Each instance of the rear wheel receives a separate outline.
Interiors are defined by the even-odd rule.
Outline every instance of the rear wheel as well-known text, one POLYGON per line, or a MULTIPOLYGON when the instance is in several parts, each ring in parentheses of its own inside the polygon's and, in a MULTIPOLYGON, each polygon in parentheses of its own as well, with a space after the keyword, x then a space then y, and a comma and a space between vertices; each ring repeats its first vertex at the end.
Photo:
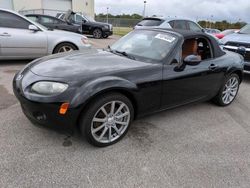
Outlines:
POLYGON ((215 96, 214 101, 217 105, 222 106, 226 106, 231 104, 235 99, 238 93, 239 88, 240 84, 240 80, 238 75, 236 74, 231 74, 226 80, 216 97, 215 96))
POLYGON ((77 50, 77 49, 73 44, 69 43, 64 43, 60 44, 55 48, 53 53, 55 54, 56 53, 70 52, 71 51, 77 50))
POLYGON ((107 94, 93 101, 89 106, 87 111, 83 114, 80 126, 82 134, 84 135, 90 144, 101 147, 112 145, 122 139, 126 134, 129 128, 130 124, 133 119, 134 115, 134 111, 133 106, 128 98, 123 95, 116 93, 110 93, 112 94, 107 94))
POLYGON ((102 30, 98 28, 94 29, 93 33, 93 37, 97 39, 98 39, 102 38, 103 34, 102 30))

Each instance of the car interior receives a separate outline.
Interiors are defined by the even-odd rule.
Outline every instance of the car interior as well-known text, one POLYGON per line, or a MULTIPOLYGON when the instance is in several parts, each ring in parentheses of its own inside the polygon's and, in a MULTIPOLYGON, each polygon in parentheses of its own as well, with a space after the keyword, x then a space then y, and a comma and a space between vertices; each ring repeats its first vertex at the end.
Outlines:
POLYGON ((212 58, 212 54, 211 47, 210 43, 204 38, 194 38, 190 39, 186 39, 182 47, 182 60, 184 60, 187 56, 192 55, 194 55, 198 57, 201 61, 204 60, 212 58))

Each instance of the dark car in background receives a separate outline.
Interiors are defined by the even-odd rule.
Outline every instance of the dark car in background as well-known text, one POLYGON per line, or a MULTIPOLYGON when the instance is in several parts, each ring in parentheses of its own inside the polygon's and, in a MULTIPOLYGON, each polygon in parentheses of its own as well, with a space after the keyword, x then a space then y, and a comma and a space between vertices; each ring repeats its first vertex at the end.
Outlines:
POLYGON ((13 82, 14 92, 21 104, 24 114, 34 123, 61 128, 78 128, 91 144, 98 146, 106 146, 116 143, 125 136, 133 119, 141 116, 194 102, 212 100, 220 106, 228 106, 233 102, 237 95, 242 80, 243 60, 239 54, 222 51, 215 39, 207 34, 199 32, 175 31, 171 29, 137 29, 122 38, 106 50, 91 49, 87 52, 64 53, 56 56, 50 56, 35 60, 15 75, 13 82))
POLYGON ((107 38, 113 34, 113 27, 112 25, 107 23, 97 22, 92 18, 82 14, 76 13, 70 10, 65 14, 66 13, 58 13, 56 16, 56 17, 65 21, 68 23, 82 25, 82 33, 88 35, 92 35, 93 37, 98 39, 103 38, 107 38))
POLYGON ((69 31, 82 34, 82 29, 81 25, 79 25, 64 21, 55 17, 47 15, 35 14, 27 14, 25 16, 33 21, 34 21, 43 25, 48 28, 53 29, 57 29, 62 30, 69 31))
POLYGON ((232 51, 241 54, 244 58, 245 62, 245 66, 244 68, 246 73, 250 73, 250 24, 249 24, 245 26, 240 30, 240 31, 233 34, 228 35, 221 39, 220 42, 225 50, 232 51))
POLYGON ((169 28, 181 30, 188 30, 198 32, 203 32, 203 28, 197 23, 191 20, 185 19, 173 18, 155 17, 149 17, 145 18, 141 21, 134 27, 135 29, 144 28, 153 28, 151 27, 158 28, 156 27, 163 28, 169 28))

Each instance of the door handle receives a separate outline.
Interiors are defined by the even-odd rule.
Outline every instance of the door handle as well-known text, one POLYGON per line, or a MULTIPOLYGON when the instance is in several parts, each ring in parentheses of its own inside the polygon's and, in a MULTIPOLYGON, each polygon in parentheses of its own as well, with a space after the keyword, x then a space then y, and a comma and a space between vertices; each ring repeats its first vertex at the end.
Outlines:
POLYGON ((5 33, 0 34, 0 36, 6 37, 10 37, 11 35, 9 33, 3 32, 5 33))
POLYGON ((219 65, 212 64, 209 66, 209 70, 214 70, 219 67, 217 66, 219 65))

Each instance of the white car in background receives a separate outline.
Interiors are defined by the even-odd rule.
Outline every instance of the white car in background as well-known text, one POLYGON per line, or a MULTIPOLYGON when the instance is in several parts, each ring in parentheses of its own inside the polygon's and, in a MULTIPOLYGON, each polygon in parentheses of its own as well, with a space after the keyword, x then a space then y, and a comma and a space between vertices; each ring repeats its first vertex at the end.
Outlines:
POLYGON ((37 23, 32 21, 25 17, 13 11, 2 9, 0 9, 0 60, 9 59, 32 59, 37 58, 48 55, 62 52, 66 52, 76 50, 85 50, 91 47, 88 41, 87 37, 79 34, 63 31, 57 30, 51 30, 37 23))

